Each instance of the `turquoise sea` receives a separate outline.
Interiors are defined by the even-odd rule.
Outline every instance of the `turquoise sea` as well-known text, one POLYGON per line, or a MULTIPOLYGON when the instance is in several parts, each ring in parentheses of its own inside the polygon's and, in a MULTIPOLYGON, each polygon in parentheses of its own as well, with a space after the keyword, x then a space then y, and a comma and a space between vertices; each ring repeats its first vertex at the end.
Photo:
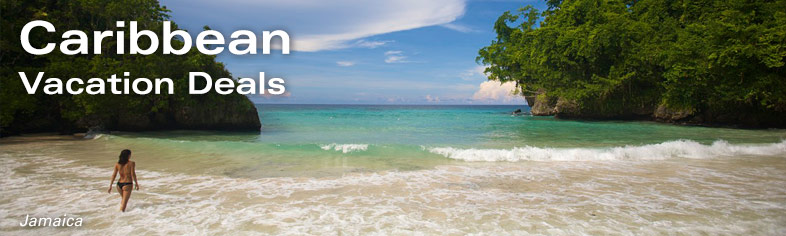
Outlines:
POLYGON ((439 146, 446 145, 464 148, 508 148, 520 146, 553 147, 595 147, 650 144, 681 139, 689 139, 708 144, 721 139, 736 143, 755 142, 776 142, 786 138, 786 132, 777 130, 755 130, 721 129, 669 125, 650 122, 590 122, 559 120, 549 117, 529 116, 529 106, 437 106, 421 105, 417 106, 385 105, 258 105, 263 126, 261 134, 255 141, 263 143, 291 144, 364 143, 379 145, 414 145, 439 146), (511 113, 518 108, 524 112, 518 116, 511 113))
POLYGON ((784 145, 785 130, 752 130, 682 126, 652 122, 606 121, 581 121, 561 120, 550 117, 530 116, 528 106, 468 106, 464 105, 446 106, 418 105, 257 105, 263 129, 258 133, 176 132, 119 133, 110 137, 119 143, 148 146, 147 150, 170 152, 176 150, 208 156, 220 151, 219 158, 246 158, 255 160, 241 170, 233 170, 230 174, 248 176, 282 175, 281 171, 267 173, 271 164, 282 170, 295 170, 290 175, 342 173, 348 170, 366 169, 381 170, 410 170, 459 161, 538 161, 670 159, 675 158, 707 158, 719 155, 741 155, 746 153, 727 152, 729 148, 743 148, 750 144, 784 145), (517 109, 522 109, 522 114, 511 114, 517 109))
POLYGON ((0 234, 139 233, 164 234, 464 234, 483 233, 497 235, 545 234, 554 235, 601 234, 730 234, 779 235, 786 233, 786 177, 786 129, 754 130, 671 125, 644 121, 580 121, 530 116, 528 106, 343 105, 264 105, 257 105, 262 125, 261 132, 241 133, 205 131, 119 132, 82 136, 35 135, 0 139, 0 187, 0 234), (127 214, 115 214, 118 195, 105 193, 112 167, 121 149, 132 149, 142 189, 134 193, 127 214), (44 228, 26 229, 16 225, 26 214, 60 216, 64 214, 86 217, 85 231, 44 228), (522 114, 510 113, 521 108, 522 114))

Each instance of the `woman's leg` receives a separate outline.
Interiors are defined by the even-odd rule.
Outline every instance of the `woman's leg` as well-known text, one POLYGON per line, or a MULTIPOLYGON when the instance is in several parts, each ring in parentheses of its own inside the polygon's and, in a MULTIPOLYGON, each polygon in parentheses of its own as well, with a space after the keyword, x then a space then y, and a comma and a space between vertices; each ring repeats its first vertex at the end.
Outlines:
POLYGON ((123 189, 121 187, 117 186, 116 189, 117 187, 117 191, 119 195, 121 198, 122 200, 123 194, 123 189))
POLYGON ((130 185, 126 185, 123 187, 122 196, 121 211, 125 212, 126 207, 132 191, 132 186, 130 185))

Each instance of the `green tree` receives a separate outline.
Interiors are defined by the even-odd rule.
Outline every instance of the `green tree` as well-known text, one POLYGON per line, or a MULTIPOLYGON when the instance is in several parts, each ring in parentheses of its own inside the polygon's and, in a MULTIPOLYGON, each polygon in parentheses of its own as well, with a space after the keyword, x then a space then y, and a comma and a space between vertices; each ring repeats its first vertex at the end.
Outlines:
POLYGON ((642 0, 637 1, 607 0, 591 0, 547 1, 548 10, 540 12, 529 6, 512 13, 506 11, 493 25, 498 37, 479 51, 478 61, 489 66, 487 72, 490 80, 517 82, 523 94, 532 96, 546 93, 575 105, 573 115, 589 118, 627 118, 653 114, 657 107, 689 111, 704 118, 705 122, 736 123, 735 118, 717 118, 719 113, 744 112, 765 120, 774 120, 786 113, 786 75, 784 68, 786 1, 705 0, 692 1, 642 0))
MULTIPOLYGON (((153 55, 117 54, 116 39, 104 39, 101 45, 102 54, 92 54, 92 31, 117 31, 115 21, 137 21, 140 29, 149 29, 162 36, 162 22, 169 19, 169 11, 155 0, 74 0, 64 1, 26 0, 2 0, 2 28, 0 32, 0 63, 3 67, 0 71, 0 125, 5 133, 44 131, 72 132, 94 126, 102 126, 108 129, 140 130, 166 128, 209 128, 206 121, 191 121, 203 125, 184 125, 183 120, 194 119, 194 108, 199 113, 231 108, 239 109, 238 113, 253 113, 254 107, 246 97, 238 94, 220 95, 214 92, 203 95, 189 95, 187 91, 187 77, 189 71, 203 71, 215 78, 232 76, 221 63, 215 62, 215 56, 205 55, 194 49, 183 55, 163 55, 160 49, 153 55), (47 95, 43 93, 27 94, 18 73, 21 71, 33 76, 40 72, 45 72, 45 78, 106 78, 112 74, 130 73, 132 78, 171 78, 174 82, 174 94, 124 95, 89 95, 85 93, 77 95, 47 95), (20 41, 20 33, 23 26, 32 20, 45 20, 53 24, 59 32, 49 33, 39 28, 31 32, 30 39, 32 45, 41 46, 47 43, 62 41, 60 34, 66 30, 78 30, 88 33, 91 53, 86 55, 64 55, 58 49, 46 55, 32 55, 23 50, 20 41)), ((217 118, 213 120, 219 129, 233 118, 234 114, 226 114, 227 118, 217 118)), ((151 44, 144 36, 139 43, 141 48, 146 48, 151 44)), ((129 46, 129 33, 126 28, 124 43, 129 46)), ((182 47, 183 42, 175 40, 175 48, 182 47)))

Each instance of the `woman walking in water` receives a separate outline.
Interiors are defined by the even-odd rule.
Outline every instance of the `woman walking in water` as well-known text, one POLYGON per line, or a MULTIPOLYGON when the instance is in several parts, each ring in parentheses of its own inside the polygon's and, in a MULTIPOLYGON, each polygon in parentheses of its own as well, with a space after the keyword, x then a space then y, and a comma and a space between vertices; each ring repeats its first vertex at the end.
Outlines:
POLYGON ((121 151, 118 162, 115 164, 111 182, 107 193, 111 193, 113 183, 118 172, 120 173, 120 177, 117 183, 117 189, 122 198, 120 210, 124 212, 125 210, 132 191, 132 187, 135 187, 136 190, 139 190, 139 186, 137 181, 137 177, 135 171, 135 162, 129 160, 131 155, 131 151, 127 149, 121 151))

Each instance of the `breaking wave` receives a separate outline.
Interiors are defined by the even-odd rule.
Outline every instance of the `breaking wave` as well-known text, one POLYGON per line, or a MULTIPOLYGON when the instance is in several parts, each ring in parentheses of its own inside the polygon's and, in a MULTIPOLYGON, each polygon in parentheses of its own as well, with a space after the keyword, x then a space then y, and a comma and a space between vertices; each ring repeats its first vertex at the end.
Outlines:
POLYGON ((340 151, 343 153, 348 153, 358 151, 366 151, 368 148, 368 144, 341 144, 331 143, 333 144, 321 145, 320 148, 324 150, 329 150, 340 151))
POLYGON ((654 144, 635 146, 627 146, 608 148, 546 148, 526 146, 509 149, 464 149, 449 147, 428 148, 429 152, 441 155, 453 159, 468 161, 482 161, 493 162, 506 161, 510 162, 523 161, 583 161, 606 160, 660 160, 672 158, 681 158, 702 159, 720 157, 743 156, 769 156, 786 155, 786 140, 777 143, 763 144, 731 144, 723 140, 718 140, 709 145, 690 140, 678 140, 654 144))

